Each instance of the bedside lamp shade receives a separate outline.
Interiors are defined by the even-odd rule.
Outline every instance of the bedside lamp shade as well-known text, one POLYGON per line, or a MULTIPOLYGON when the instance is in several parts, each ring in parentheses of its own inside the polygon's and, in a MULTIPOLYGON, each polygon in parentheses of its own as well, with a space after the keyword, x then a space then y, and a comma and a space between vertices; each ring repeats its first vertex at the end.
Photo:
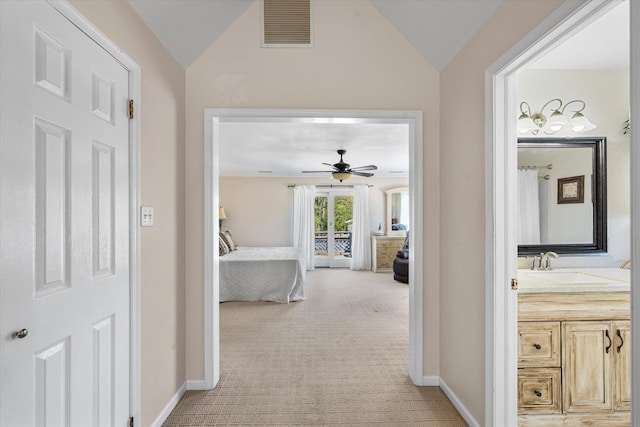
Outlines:
POLYGON ((222 223, 223 220, 227 219, 227 217, 223 207, 219 207, 219 227, 221 227, 222 223))

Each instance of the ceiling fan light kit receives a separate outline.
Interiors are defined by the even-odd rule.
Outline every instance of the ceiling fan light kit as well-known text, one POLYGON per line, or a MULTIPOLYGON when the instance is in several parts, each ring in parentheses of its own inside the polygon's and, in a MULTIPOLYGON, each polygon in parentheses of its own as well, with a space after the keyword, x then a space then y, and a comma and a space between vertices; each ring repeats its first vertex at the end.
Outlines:
POLYGON ((377 170, 377 165, 369 165, 351 168, 349 164, 343 161, 343 155, 346 154, 346 150, 341 149, 336 151, 340 156, 340 161, 334 164, 325 163, 321 163, 330 167, 334 170, 316 171, 302 171, 302 173, 331 173, 332 178, 341 182, 348 179, 353 175, 368 177, 375 175, 369 172, 365 172, 363 171, 377 170))
POLYGON ((344 180, 348 180, 351 176, 351 174, 347 172, 334 172, 333 171, 332 176, 335 180, 339 180, 341 182, 344 180))

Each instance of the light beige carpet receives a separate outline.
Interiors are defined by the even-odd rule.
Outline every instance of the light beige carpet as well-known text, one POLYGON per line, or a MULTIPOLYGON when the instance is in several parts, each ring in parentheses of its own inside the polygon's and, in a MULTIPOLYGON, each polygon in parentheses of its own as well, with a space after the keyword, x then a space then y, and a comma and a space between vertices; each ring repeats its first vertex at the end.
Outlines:
POLYGON ((213 391, 188 391, 163 425, 168 426, 260 425, 309 425, 463 426, 467 425, 438 387, 415 387, 407 376, 408 336, 408 285, 393 281, 390 273, 356 272, 339 269, 318 269, 309 273, 305 289, 305 301, 288 304, 264 302, 227 302, 220 305, 221 343, 221 380, 213 391))

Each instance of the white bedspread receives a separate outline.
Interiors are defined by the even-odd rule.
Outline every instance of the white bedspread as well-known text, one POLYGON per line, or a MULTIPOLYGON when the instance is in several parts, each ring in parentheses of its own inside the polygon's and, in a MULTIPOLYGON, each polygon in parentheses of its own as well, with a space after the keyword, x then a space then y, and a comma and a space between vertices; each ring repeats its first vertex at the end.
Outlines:
POLYGON ((219 267, 220 289, 220 301, 272 301, 284 303, 295 301, 304 300, 304 283, 306 279, 306 267, 304 255, 302 249, 290 247, 238 247, 238 250, 220 257, 219 267))

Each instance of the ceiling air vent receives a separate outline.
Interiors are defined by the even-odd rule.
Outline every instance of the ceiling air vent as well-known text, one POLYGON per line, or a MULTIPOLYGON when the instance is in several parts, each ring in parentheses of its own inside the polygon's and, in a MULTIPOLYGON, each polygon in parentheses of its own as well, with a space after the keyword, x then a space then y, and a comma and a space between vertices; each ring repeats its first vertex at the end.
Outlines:
POLYGON ((263 0, 263 32, 262 47, 309 47, 312 45, 311 34, 311 0, 263 0))

